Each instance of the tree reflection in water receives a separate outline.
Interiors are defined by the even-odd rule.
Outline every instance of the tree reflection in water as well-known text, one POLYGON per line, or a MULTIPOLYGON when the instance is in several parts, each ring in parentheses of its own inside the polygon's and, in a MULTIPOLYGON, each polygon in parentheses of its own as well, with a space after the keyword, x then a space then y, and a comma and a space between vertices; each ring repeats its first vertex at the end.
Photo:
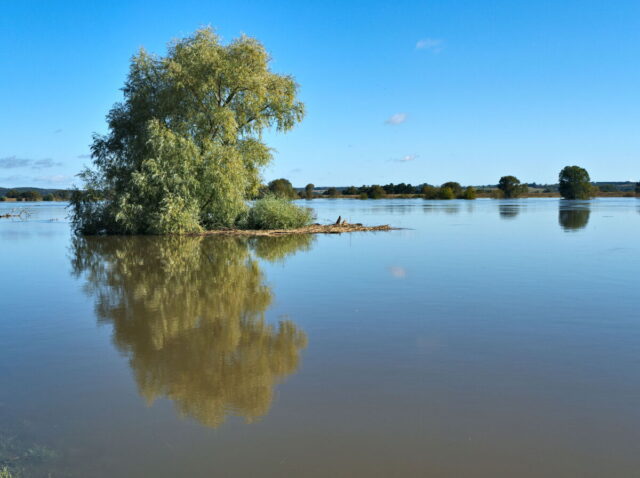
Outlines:
POLYGON ((590 215, 590 204, 587 202, 561 201, 559 208, 559 224, 565 232, 573 232, 585 228, 588 223, 590 215))
POLYGON ((95 309, 99 322, 112 323, 114 344, 128 357, 140 391, 149 404, 161 397, 170 398, 181 413, 211 427, 219 426, 228 415, 238 415, 251 422, 265 415, 270 407, 274 386, 298 369, 301 351, 306 345, 306 336, 292 321, 281 321, 276 327, 267 323, 263 314, 273 300, 272 291, 266 284, 256 256, 268 260, 281 260, 297 250, 310 248, 313 236, 296 235, 279 238, 240 239, 220 237, 81 237, 73 240, 72 263, 75 274, 86 277, 86 292, 95 299, 95 309))

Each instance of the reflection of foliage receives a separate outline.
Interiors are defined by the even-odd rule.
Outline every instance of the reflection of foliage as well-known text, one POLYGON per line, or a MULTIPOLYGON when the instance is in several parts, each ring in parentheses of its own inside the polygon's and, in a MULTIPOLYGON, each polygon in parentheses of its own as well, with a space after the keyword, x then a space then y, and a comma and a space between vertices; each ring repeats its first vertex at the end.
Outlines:
POLYGON ((277 237, 268 236, 252 238, 250 242, 257 256, 261 258, 272 262, 282 260, 293 252, 300 250, 309 251, 315 237, 310 234, 290 234, 277 237))
POLYGON ((256 261, 250 251, 250 245, 260 257, 280 258, 300 247, 309 247, 309 240, 280 242, 275 238, 263 243, 261 239, 247 240, 219 237, 92 237, 75 239, 73 264, 76 274, 86 274, 88 292, 96 298, 96 312, 100 321, 113 323, 115 344, 128 355, 141 393, 150 402, 163 395, 173 400, 180 412, 213 427, 221 424, 227 414, 241 415, 249 422, 265 414, 271 403, 273 385, 297 370, 300 350, 306 345, 306 336, 290 321, 280 322, 276 327, 265 322, 264 313, 272 301, 272 294, 256 261))
POLYGON ((514 219, 520 212, 520 206, 515 204, 502 204, 502 202, 499 206, 499 214, 502 219, 514 219))
POLYGON ((559 223, 565 231, 574 231, 585 228, 588 223, 590 215, 590 210, 588 204, 578 207, 565 207, 561 206, 559 210, 559 223))

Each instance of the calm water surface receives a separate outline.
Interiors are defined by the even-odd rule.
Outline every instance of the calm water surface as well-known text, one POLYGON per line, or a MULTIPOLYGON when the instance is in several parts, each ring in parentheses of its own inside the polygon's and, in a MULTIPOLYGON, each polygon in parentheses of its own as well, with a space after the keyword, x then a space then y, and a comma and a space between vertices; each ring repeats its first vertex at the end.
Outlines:
MULTIPOLYGON (((242 240, 226 238, 71 237, 63 205, 42 203, 25 204, 33 213, 27 221, 0 219, 0 463, 29 476, 117 477, 234 476, 391 477, 634 477, 640 474, 640 280, 640 201, 632 198, 571 202, 546 199, 506 201, 318 200, 311 202, 320 221, 335 220, 339 214, 352 222, 389 223, 406 229, 390 232, 242 240)), ((0 203, 0 214, 17 204, 0 203)))

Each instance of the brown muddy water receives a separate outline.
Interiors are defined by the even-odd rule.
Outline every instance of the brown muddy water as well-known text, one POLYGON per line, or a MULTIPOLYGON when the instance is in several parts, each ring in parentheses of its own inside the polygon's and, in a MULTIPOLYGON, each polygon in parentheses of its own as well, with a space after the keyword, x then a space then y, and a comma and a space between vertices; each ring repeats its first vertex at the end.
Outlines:
MULTIPOLYGON (((640 241, 640 200, 614 198, 575 202, 552 199, 452 201, 394 200, 311 200, 320 222, 332 222, 340 215, 350 222, 392 225, 406 229, 384 232, 255 238, 203 237, 125 237, 73 238, 61 204, 20 204, 33 212, 27 219, 0 219, 0 466, 16 476, 129 477, 292 476, 317 477, 640 477, 640 241)), ((17 206, 0 203, 0 211, 17 206)))

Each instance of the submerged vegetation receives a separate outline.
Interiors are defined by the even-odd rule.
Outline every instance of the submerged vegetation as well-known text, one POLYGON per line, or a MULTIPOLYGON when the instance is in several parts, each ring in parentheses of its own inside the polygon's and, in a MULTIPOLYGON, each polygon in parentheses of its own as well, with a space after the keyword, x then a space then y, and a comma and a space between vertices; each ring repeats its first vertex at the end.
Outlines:
POLYGON ((292 77, 273 73, 269 67, 270 58, 263 45, 253 38, 243 36, 226 45, 221 44, 219 38, 211 29, 205 28, 172 43, 165 57, 154 56, 142 50, 132 58, 129 74, 123 90, 125 100, 114 105, 108 115, 109 134, 95 137, 91 149, 94 169, 84 169, 80 176, 84 184, 71 198, 73 226, 78 233, 151 234, 197 233, 208 229, 236 227, 247 214, 247 200, 259 194, 260 172, 272 159, 271 149, 262 140, 263 130, 270 128, 287 132, 304 117, 304 106, 297 98, 298 87, 292 77))

